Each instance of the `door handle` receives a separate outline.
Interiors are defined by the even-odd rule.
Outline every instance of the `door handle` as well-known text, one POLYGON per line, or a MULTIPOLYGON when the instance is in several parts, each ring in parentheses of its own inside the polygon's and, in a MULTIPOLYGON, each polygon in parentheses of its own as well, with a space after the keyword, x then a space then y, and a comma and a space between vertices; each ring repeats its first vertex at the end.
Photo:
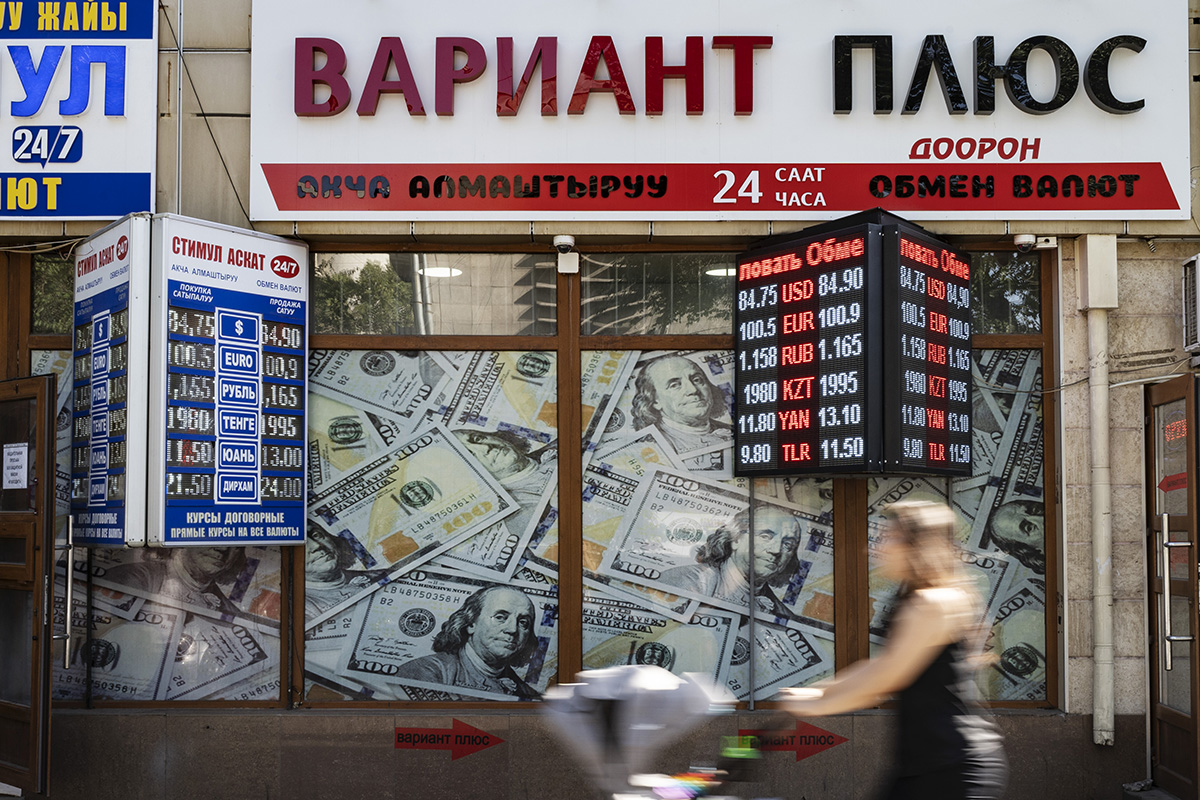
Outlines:
POLYGON ((73 514, 68 514, 68 527, 66 543, 55 547, 55 551, 65 551, 66 557, 66 584, 64 600, 65 608, 63 633, 53 635, 52 640, 64 640, 64 657, 63 666, 64 670, 70 669, 70 641, 72 636, 73 594, 74 579, 73 574, 73 514))
POLYGON ((1162 564, 1161 571, 1163 586, 1161 601, 1163 620, 1163 669, 1170 672, 1173 668, 1173 656, 1171 644, 1175 642, 1189 642, 1193 640, 1193 635, 1172 635, 1170 602, 1171 596, 1170 560, 1170 552, 1172 548, 1191 547, 1193 543, 1189 541, 1173 542, 1169 540, 1169 521, 1168 514, 1164 513, 1161 517, 1162 523, 1160 535, 1161 545, 1159 555, 1162 564))

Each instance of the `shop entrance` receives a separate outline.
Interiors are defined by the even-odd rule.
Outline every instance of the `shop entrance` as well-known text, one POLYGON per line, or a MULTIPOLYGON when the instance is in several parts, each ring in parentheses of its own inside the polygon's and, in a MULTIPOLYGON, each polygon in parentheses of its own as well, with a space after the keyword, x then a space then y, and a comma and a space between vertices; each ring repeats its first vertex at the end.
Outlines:
POLYGON ((28 792, 45 792, 47 785, 49 739, 51 624, 53 601, 53 526, 55 503, 55 379, 51 376, 0 382, 0 593, 0 781, 28 792))
POLYGON ((1189 374, 1147 389, 1146 431, 1148 482, 1147 560, 1149 580, 1149 606, 1151 697, 1151 773, 1156 784, 1184 800, 1197 800, 1197 763, 1200 758, 1197 730, 1200 665, 1197 649, 1197 453, 1195 436, 1197 377, 1189 374))

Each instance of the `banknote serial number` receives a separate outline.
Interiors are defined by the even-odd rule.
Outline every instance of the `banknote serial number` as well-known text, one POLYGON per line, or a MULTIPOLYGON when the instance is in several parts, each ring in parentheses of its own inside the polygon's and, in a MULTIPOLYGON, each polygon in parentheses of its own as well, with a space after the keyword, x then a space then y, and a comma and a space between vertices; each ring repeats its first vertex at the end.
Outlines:
MULTIPOLYGON (((396 587, 391 593, 414 599, 428 600, 439 602, 457 602, 460 598, 454 594, 432 591, 425 589, 421 589, 402 587, 396 587)), ((390 604, 390 598, 382 597, 380 599, 381 604, 390 604)))

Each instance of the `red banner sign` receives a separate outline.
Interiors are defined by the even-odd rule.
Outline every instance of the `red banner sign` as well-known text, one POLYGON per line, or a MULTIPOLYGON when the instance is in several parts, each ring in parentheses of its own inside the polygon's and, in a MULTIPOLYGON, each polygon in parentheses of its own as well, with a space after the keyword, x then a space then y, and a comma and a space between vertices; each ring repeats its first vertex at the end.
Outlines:
POLYGON ((451 163, 423 164, 274 163, 261 165, 277 208, 282 211, 385 213, 453 215, 491 213, 694 214, 749 216, 797 211, 848 213, 879 206, 893 212, 965 212, 999 214, 1011 212, 1173 210, 1179 208, 1162 166, 1155 163, 984 163, 912 162, 888 164, 481 164, 451 163))

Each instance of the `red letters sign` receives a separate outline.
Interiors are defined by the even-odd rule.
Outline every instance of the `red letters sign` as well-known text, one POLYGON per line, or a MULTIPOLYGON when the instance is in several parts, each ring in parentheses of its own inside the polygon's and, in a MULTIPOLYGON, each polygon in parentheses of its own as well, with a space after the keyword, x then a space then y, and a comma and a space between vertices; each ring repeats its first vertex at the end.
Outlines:
POLYGON ((450 750, 452 760, 472 754, 504 742, 505 740, 460 721, 454 718, 451 729, 437 728, 395 728, 395 749, 428 750, 450 750))

